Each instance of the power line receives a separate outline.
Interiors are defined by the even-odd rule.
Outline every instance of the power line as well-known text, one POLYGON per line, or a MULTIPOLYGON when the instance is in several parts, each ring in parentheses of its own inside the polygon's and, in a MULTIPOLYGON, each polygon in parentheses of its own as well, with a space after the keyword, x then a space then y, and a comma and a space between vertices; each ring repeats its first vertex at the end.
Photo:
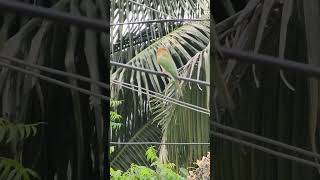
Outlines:
POLYGON ((150 20, 144 21, 130 22, 120 23, 110 24, 110 26, 126 25, 135 24, 150 24, 155 23, 172 22, 183 22, 187 21, 191 22, 198 21, 210 21, 210 19, 161 19, 157 20, 150 20))
POLYGON ((111 145, 210 145, 210 143, 170 143, 154 142, 110 142, 111 145))
MULTIPOLYGON (((134 70, 148 73, 157 75, 162 76, 170 77, 168 75, 162 72, 154 71, 155 70, 146 69, 138 67, 132 66, 127 64, 115 62, 114 61, 110 61, 111 66, 112 65, 121 67, 134 70)), ((207 86, 210 86, 210 83, 205 81, 196 80, 196 79, 187 78, 179 76, 178 78, 181 80, 182 80, 195 83, 207 86)))
POLYGON ((210 113, 210 110, 202 107, 198 106, 182 101, 179 100, 168 96, 166 96, 160 93, 150 90, 146 89, 147 88, 140 87, 136 85, 123 82, 115 80, 111 80, 119 84, 123 84, 128 86, 128 87, 132 86, 146 91, 158 96, 165 101, 172 102, 170 103, 175 102, 179 103, 179 105, 184 105, 188 106, 204 111, 208 113, 210 113))
POLYGON ((261 136, 255 134, 240 130, 240 129, 229 127, 231 126, 222 125, 221 123, 215 122, 211 122, 214 127, 228 131, 232 133, 236 133, 236 134, 248 137, 262 142, 267 143, 274 145, 278 147, 285 148, 285 149, 300 153, 307 156, 320 158, 320 154, 314 153, 303 149, 298 147, 283 143, 279 141, 276 141, 272 139, 261 136))
POLYGON ((33 76, 34 76, 38 78, 52 83, 63 87, 68 88, 72 90, 75 90, 85 94, 94 96, 100 98, 104 100, 109 100, 109 97, 96 93, 90 91, 83 88, 80 88, 69 84, 52 78, 48 77, 32 71, 26 70, 22 68, 16 67, 13 65, 8 64, 6 63, 0 62, 0 66, 3 66, 14 70, 20 72, 33 76))
POLYGON ((88 78, 84 76, 79 75, 55 69, 35 64, 31 64, 24 61, 20 59, 0 55, 0 60, 6 60, 12 62, 18 63, 32 68, 37 69, 54 74, 67 77, 70 78, 81 80, 92 84, 95 84, 101 87, 108 89, 110 88, 108 84, 97 81, 93 79, 88 78))
POLYGON ((309 64, 299 63, 295 62, 291 60, 274 57, 266 55, 252 53, 244 51, 243 50, 230 48, 220 47, 220 51, 222 52, 224 56, 231 58, 236 58, 235 60, 244 62, 248 62, 253 64, 257 64, 272 65, 272 66, 284 68, 304 73, 310 76, 319 77, 320 77, 320 70, 319 66, 309 64))
MULTIPOLYGON (((210 112, 205 111, 194 108, 181 104, 178 103, 174 101, 170 101, 169 99, 169 103, 170 102, 179 106, 184 107, 188 109, 192 110, 205 114, 210 115, 210 112)), ((149 93, 143 92, 145 91, 140 91, 132 87, 130 86, 132 85, 127 86, 129 85, 124 85, 124 83, 114 82, 116 81, 112 80, 113 82, 114 83, 124 87, 128 89, 130 89, 134 91, 143 93, 144 94, 148 95, 148 94, 149 93)), ((161 99, 165 101, 168 101, 167 99, 159 97, 155 95, 149 94, 149 95, 150 96, 156 98, 161 99)), ((151 90, 146 90, 149 91, 151 90)), ((181 102, 180 100, 179 102, 181 102)))
POLYGON ((275 155, 275 156, 290 160, 302 163, 313 167, 320 168, 320 165, 312 161, 307 160, 283 153, 258 145, 252 143, 226 135, 220 133, 214 132, 212 134, 217 137, 220 138, 234 142, 240 144, 256 149, 269 154, 275 155))

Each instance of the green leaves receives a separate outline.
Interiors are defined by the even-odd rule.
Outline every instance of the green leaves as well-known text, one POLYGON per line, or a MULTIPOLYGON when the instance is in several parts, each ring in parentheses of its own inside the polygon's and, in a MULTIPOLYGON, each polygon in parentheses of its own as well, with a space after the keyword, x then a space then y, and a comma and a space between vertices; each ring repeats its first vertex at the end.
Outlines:
POLYGON ((184 174, 185 172, 184 177, 180 176, 179 174, 173 171, 173 167, 176 165, 172 163, 164 163, 166 164, 161 163, 158 156, 157 157, 157 152, 153 145, 152 146, 147 148, 146 155, 148 161, 153 162, 154 169, 149 168, 145 166, 138 165, 134 163, 132 163, 129 169, 125 172, 123 172, 119 170, 116 171, 112 168, 110 168, 111 179, 118 180, 134 179, 145 180, 160 180, 164 179, 177 180, 187 179, 185 177, 187 177, 188 173, 184 168, 184 174))
POLYGON ((147 160, 151 162, 155 162, 153 161, 157 160, 157 152, 154 148, 154 146, 152 146, 148 148, 146 152, 147 160))
MULTIPOLYGON (((121 147, 120 151, 116 152, 114 158, 111 159, 111 166, 118 169, 125 170, 129 168, 130 168, 130 164, 134 163, 147 166, 149 165, 149 161, 145 158, 146 154, 145 150, 149 146, 145 144, 138 144, 136 145, 126 145, 122 147, 121 147)), ((139 131, 135 133, 133 137, 129 139, 129 142, 159 142, 161 138, 161 130, 150 121, 150 122, 144 125, 139 131)))
POLYGON ((111 129, 116 131, 116 132, 121 128, 122 124, 122 123, 119 122, 122 120, 122 116, 118 114, 115 110, 116 108, 122 104, 122 101, 111 99, 110 102, 111 111, 110 112, 110 123, 111 129))
POLYGON ((40 122, 31 124, 13 123, 9 121, 4 119, 0 119, 0 143, 7 143, 18 140, 23 140, 29 137, 30 136, 35 136, 37 132, 37 126, 38 126, 46 123, 40 122))
POLYGON ((39 179, 41 179, 40 178, 37 173, 30 169, 23 167, 21 164, 14 160, 2 157, 0 157, 0 180, 29 180, 34 178, 39 179))

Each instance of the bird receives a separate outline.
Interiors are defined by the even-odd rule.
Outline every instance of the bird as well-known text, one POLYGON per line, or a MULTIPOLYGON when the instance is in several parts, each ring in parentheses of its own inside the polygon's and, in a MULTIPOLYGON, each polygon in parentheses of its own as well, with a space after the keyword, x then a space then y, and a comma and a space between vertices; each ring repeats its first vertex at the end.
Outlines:
POLYGON ((159 48, 158 48, 156 52, 157 62, 163 70, 163 72, 170 76, 174 83, 176 87, 176 91, 178 96, 182 96, 183 95, 182 90, 180 85, 180 81, 178 75, 178 71, 175 63, 170 53, 167 48, 161 47, 159 48))

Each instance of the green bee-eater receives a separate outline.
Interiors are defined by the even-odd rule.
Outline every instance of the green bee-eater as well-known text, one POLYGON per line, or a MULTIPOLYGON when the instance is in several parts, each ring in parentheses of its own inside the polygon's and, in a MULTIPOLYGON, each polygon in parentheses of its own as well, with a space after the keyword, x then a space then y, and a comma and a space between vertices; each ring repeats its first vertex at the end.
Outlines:
POLYGON ((156 54, 158 63, 166 74, 167 74, 172 78, 174 83, 176 87, 177 94, 181 96, 182 96, 182 89, 181 89, 179 81, 177 68, 175 63, 169 51, 165 48, 158 48, 156 54))

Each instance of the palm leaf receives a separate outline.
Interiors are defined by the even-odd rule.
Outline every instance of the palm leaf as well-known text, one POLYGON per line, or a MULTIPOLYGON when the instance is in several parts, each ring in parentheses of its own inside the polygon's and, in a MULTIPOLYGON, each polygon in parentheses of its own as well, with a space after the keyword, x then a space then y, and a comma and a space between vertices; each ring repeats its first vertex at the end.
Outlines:
MULTIPOLYGON (((115 169, 127 170, 130 166, 133 163, 138 164, 142 166, 148 166, 150 165, 148 161, 146 160, 145 155, 145 151, 149 146, 150 145, 140 144, 138 145, 126 145, 122 147, 121 148, 119 152, 115 152, 115 154, 114 158, 112 158, 111 162, 111 166, 115 169)), ((150 121, 150 122, 146 124, 137 132, 135 134, 129 141, 130 142, 159 142, 160 140, 161 134, 161 130, 150 121)))
MULTIPOLYGON (((162 129, 162 142, 209 142, 209 115, 187 109, 178 105, 166 102, 161 99, 154 98, 151 102, 154 115, 154 121, 159 123, 162 129)), ((172 145, 168 146, 162 145, 160 152, 160 159, 164 162, 170 161, 177 165, 177 167, 182 166, 186 167, 191 166, 193 161, 204 155, 208 150, 208 146, 190 146, 172 145)), ((207 48, 199 52, 189 60, 187 64, 181 68, 181 72, 182 76, 202 80, 209 80, 210 74, 206 73, 208 65, 210 68, 209 59, 209 50, 210 46, 207 46, 207 48)), ((188 103, 205 108, 208 106, 208 101, 209 93, 208 88, 204 88, 196 84, 182 82, 181 84, 183 88, 184 94, 181 100, 188 103)), ((170 85, 163 91, 165 95, 173 98, 176 97, 175 93, 176 91, 174 86, 170 85)))
POLYGON ((22 140, 23 140, 29 137, 31 136, 29 135, 35 136, 37 131, 37 126, 38 126, 45 123, 40 122, 31 124, 28 124, 14 123, 4 119, 0 119, 0 142, 6 141, 4 142, 8 143, 13 141, 22 140), (30 133, 33 132, 32 134, 30 133))
POLYGON ((40 179, 40 178, 37 173, 33 171, 30 169, 23 167, 21 164, 14 160, 6 158, 0 157, 0 179, 3 180, 28 180, 36 178, 36 179, 40 179))

